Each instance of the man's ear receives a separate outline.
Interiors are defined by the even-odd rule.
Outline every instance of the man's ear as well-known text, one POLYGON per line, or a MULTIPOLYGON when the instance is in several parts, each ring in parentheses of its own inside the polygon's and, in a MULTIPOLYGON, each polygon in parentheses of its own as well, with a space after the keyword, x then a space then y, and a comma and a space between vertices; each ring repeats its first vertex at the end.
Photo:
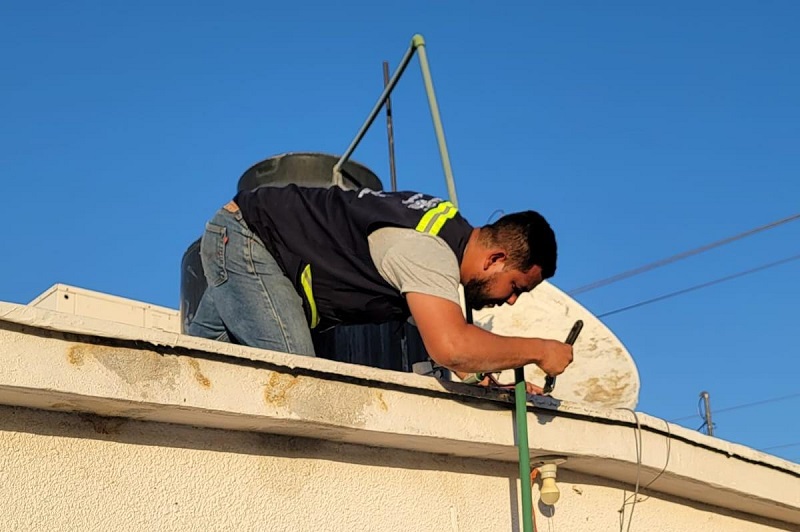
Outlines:
POLYGON ((500 249, 496 249, 489 252, 486 256, 484 263, 484 271, 488 271, 493 270, 499 271, 504 268, 507 255, 504 250, 500 249))

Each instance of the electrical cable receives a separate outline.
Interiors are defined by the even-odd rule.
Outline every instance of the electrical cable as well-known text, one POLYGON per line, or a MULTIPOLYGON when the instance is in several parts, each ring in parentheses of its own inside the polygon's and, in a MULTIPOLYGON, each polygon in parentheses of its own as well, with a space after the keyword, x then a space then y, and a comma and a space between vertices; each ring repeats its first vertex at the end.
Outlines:
MULTIPOLYGON (((538 532, 538 529, 536 517, 536 512, 532 503, 530 510, 532 517, 533 532, 538 532)), ((530 482, 532 488, 538 473, 538 468, 532 468, 530 476, 530 482)))
MULTIPOLYGON (((665 464, 657 475, 649 482, 645 486, 641 488, 641 491, 648 489, 654 482, 664 474, 668 467, 670 459, 671 453, 671 431, 670 426, 668 422, 664 421, 667 431, 667 442, 666 457, 665 464)), ((651 497, 648 495, 643 498, 638 502, 643 502, 649 499, 651 497)))
POLYGON ((605 317, 623 312, 661 301, 687 293, 705 288, 770 268, 800 259, 800 253, 799 254, 786 258, 744 271, 714 280, 660 296, 596 315, 599 318, 605 317))
POLYGON ((638 498, 640 492, 647 489, 666 472, 669 464, 671 453, 671 430, 668 422, 664 421, 667 432, 667 438, 666 459, 664 465, 657 475, 644 486, 640 488, 643 446, 642 443, 642 430, 640 421, 637 414, 634 410, 627 408, 619 408, 619 410, 625 410, 631 413, 634 417, 636 424, 635 437, 637 460, 637 467, 635 488, 633 494, 624 498, 623 503, 619 511, 620 515, 620 532, 623 532, 625 517, 625 509, 629 504, 631 508, 628 517, 628 525, 625 532, 630 532, 635 506, 638 502, 646 502, 651 496, 646 496, 640 500, 638 498))
POLYGON ((758 449, 762 451, 778 449, 791 447, 800 446, 800 442, 796 442, 792 443, 786 444, 772 446, 758 449))
POLYGON ((487 219, 486 225, 492 224, 492 220, 497 213, 501 216, 505 215, 505 211, 502 209, 495 209, 497 210, 493 211, 487 219))
POLYGON ((633 496, 633 502, 629 503, 630 496, 623 499, 623 503, 619 511, 620 515, 620 532, 623 532, 625 517, 625 510, 627 505, 630 504, 631 508, 628 517, 628 526, 625 532, 630 532, 630 529, 639 491, 642 462, 642 456, 641 449, 642 445, 641 436, 642 431, 638 415, 633 409, 625 409, 633 414, 636 424, 636 429, 634 432, 634 437, 636 449, 636 475, 635 488, 633 496))
MULTIPOLYGON (((720 413, 732 411, 736 410, 770 403, 800 397, 800 393, 795 393, 787 395, 763 400, 755 401, 721 409, 714 410, 714 414, 715 416, 720 413)), ((693 415, 689 416, 686 416, 669 420, 671 422, 675 422, 690 419, 696 417, 693 415)))
POLYGON ((800 218, 800 213, 787 217, 749 230, 727 238, 662 259, 644 265, 640 267, 617 274, 576 288, 568 292, 569 295, 575 295, 587 292, 634 276, 704 252, 752 235, 798 219, 800 218))
POLYGON ((778 400, 789 399, 789 398, 800 397, 800 393, 797 393, 777 398, 754 402, 746 404, 715 410, 714 414, 716 415, 720 413, 732 411, 748 407, 774 402, 778 400))

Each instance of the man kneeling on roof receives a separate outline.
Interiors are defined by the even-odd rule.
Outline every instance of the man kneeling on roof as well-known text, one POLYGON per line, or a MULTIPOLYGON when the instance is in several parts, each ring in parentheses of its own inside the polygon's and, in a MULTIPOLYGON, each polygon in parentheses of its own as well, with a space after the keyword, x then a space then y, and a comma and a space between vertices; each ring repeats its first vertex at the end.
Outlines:
MULTIPOLYGON (((201 243, 201 258, 208 286, 187 332, 192 335, 288 353, 314 356, 310 330, 344 324, 376 323, 413 317, 430 358, 464 378, 466 374, 494 372, 536 363, 547 375, 559 375, 572 362, 572 347, 556 340, 500 336, 465 322, 460 303, 458 284, 463 284, 466 304, 474 309, 514 303, 521 294, 530 291, 555 273, 557 253, 555 234, 545 219, 534 210, 509 214, 484 227, 472 227, 452 203, 421 193, 288 186, 264 187, 241 192, 208 222, 201 243)), ((529 384, 529 390, 538 394, 541 390, 529 384)))

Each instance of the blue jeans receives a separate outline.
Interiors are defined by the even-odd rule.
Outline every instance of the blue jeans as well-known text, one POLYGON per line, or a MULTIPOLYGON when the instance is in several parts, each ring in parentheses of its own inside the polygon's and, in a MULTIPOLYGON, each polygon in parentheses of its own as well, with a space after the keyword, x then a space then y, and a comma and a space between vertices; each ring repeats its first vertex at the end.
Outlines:
POLYGON ((208 286, 201 300, 196 313, 187 331, 189 335, 230 342, 282 352, 314 356, 315 352, 301 299, 294 287, 261 241, 246 225, 235 203, 229 203, 208 222, 200 246, 201 260, 208 286))

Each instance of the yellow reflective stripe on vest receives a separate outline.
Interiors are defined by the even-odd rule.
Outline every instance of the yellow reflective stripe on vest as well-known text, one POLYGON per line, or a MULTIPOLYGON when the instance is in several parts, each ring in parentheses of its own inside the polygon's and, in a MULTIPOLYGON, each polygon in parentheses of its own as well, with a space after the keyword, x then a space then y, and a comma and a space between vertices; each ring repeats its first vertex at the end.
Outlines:
POLYGON ((305 267, 301 275, 301 284, 302 286, 311 310, 311 322, 310 326, 312 330, 314 328, 318 325, 320 320, 318 314, 312 288, 312 280, 311 265, 309 264, 305 266, 305 267))
POLYGON ((425 232, 434 235, 438 235, 446 221, 451 219, 457 214, 458 210, 453 203, 446 201, 440 203, 434 208, 426 212, 416 227, 417 232, 425 232))

